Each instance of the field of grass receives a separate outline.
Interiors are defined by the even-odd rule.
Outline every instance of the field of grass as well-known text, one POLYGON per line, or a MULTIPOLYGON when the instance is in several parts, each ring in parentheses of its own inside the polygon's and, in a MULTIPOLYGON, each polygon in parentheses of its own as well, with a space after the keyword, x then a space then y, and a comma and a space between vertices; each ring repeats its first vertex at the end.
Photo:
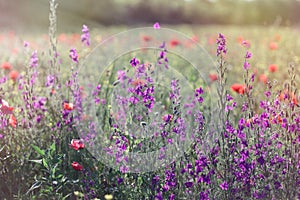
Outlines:
POLYGON ((78 33, 25 34, 8 31, 0 32, 0 78, 0 128, 0 199, 152 199, 300 199, 300 118, 299 101, 300 45, 299 30, 290 27, 234 26, 191 26, 187 25, 169 26, 162 25, 161 29, 153 30, 162 34, 164 30, 171 35, 156 35, 149 31, 142 31, 135 35, 126 34, 125 40, 116 35, 107 40, 111 35, 132 29, 128 27, 111 27, 104 29, 78 27, 78 33), (166 39, 159 42, 156 49, 144 48, 157 37, 166 39), (124 47, 128 47, 128 52, 112 57, 124 47), (187 37, 168 30, 162 28, 168 28, 181 32, 187 37), (194 68, 190 59, 201 65, 194 68), (112 46, 97 46, 103 42, 112 46), (132 48, 140 45, 139 49, 132 48))

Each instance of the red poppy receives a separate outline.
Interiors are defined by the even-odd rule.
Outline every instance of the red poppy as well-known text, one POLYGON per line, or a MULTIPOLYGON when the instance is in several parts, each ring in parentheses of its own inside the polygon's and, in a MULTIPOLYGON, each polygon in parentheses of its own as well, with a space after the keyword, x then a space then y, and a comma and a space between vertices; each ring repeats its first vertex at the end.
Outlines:
POLYGON ((273 72, 272 73, 276 72, 278 68, 277 65, 273 64, 269 65, 269 69, 268 67, 269 72, 273 72))
POLYGON ((278 34, 276 34, 274 38, 275 42, 276 40, 277 42, 281 40, 281 36, 278 34))
POLYGON ((1 108, 1 112, 4 114, 11 114, 14 112, 11 112, 15 109, 13 107, 5 106, 3 105, 1 108))
POLYGON ((151 41, 152 38, 150 36, 144 35, 143 34, 142 39, 144 42, 148 42, 151 41))
POLYGON ((278 98, 281 102, 282 101, 286 98, 284 97, 287 96, 288 91, 287 90, 284 92, 280 93, 278 98))
POLYGON ((91 116, 84 114, 81 116, 81 120, 86 121, 91 120, 91 116))
POLYGON ((254 119, 250 118, 246 120, 246 124, 248 128, 252 122, 253 124, 253 120, 254 119))
POLYGON ((14 48, 12 51, 13 54, 18 54, 19 53, 19 49, 18 48, 14 48))
POLYGON ((211 36, 208 37, 208 41, 207 41, 209 45, 215 45, 217 38, 217 36, 215 35, 211 36))
POLYGON ((195 35, 194 34, 191 38, 191 40, 195 42, 199 42, 199 40, 197 36, 195 35))
POLYGON ((74 107, 73 103, 70 103, 64 102, 63 106, 64 110, 69 110, 70 111, 74 109, 74 107))
POLYGON ((17 122, 16 117, 15 119, 14 115, 11 114, 9 120, 9 124, 14 128, 16 128, 17 122))
POLYGON ((82 139, 72 139, 71 142, 70 147, 71 147, 76 150, 83 149, 85 146, 82 139))
POLYGON ((273 117, 270 117, 270 122, 273 124, 282 124, 283 121, 281 117, 279 116, 281 115, 276 115, 278 116, 275 116, 274 120, 273 117))
POLYGON ((244 40, 245 39, 241 36, 239 36, 237 37, 237 41, 239 44, 243 44, 242 43, 244 40))
POLYGON ((132 81, 131 84, 135 86, 144 85, 145 83, 145 81, 141 79, 136 79, 132 81))
POLYGON ((290 99, 292 104, 297 105, 298 105, 298 102, 297 97, 294 93, 290 92, 288 93, 287 89, 286 91, 281 93, 278 98, 280 101, 284 101, 288 102, 288 99, 290 99))
POLYGON ((9 105, 6 101, 2 99, 2 104, 0 110, 3 114, 11 114, 14 112, 12 112, 14 108, 9 106, 9 105))
POLYGON ((242 84, 241 84, 236 83, 232 85, 231 88, 232 90, 240 94, 244 94, 245 92, 245 86, 242 84))
POLYGON ((291 101, 294 105, 298 105, 298 102, 296 97, 294 96, 293 96, 291 101))
POLYGON ((176 47, 176 46, 180 45, 180 42, 176 39, 172 39, 170 42, 170 46, 172 47, 176 47))
POLYGON ((258 69, 256 68, 254 68, 253 73, 256 75, 258 71, 258 69))
POLYGON ((290 97, 291 103, 295 104, 293 105, 298 105, 297 97, 294 93, 290 92, 290 97))
POLYGON ((268 79, 266 75, 265 74, 261 74, 259 77, 259 81, 265 84, 267 83, 268 79))
POLYGON ((7 70, 11 70, 12 69, 12 65, 10 63, 6 62, 4 62, 1 67, 2 69, 7 70))
POLYGON ((58 36, 58 41, 61 42, 67 42, 67 38, 66 34, 63 33, 58 36))
POLYGON ((211 81, 215 81, 219 79, 218 78, 217 74, 213 73, 214 74, 209 74, 209 77, 211 81))
POLYGON ((269 49, 271 50, 275 50, 278 49, 278 44, 275 42, 271 42, 269 45, 269 49))
POLYGON ((72 164, 71 164, 74 170, 78 171, 82 171, 83 170, 83 166, 81 165, 77 162, 72 162, 72 164))
POLYGON ((18 71, 14 70, 10 72, 9 74, 10 80, 11 78, 14 82, 18 77, 19 75, 18 71))
POLYGON ((74 34, 72 34, 71 37, 71 42, 72 44, 76 42, 80 39, 80 35, 76 33, 74 34))
POLYGON ((84 91, 84 87, 82 86, 79 87, 80 93, 82 98, 85 98, 87 96, 85 92, 84 91))
POLYGON ((51 93, 52 95, 56 93, 56 91, 53 87, 51 90, 51 93))

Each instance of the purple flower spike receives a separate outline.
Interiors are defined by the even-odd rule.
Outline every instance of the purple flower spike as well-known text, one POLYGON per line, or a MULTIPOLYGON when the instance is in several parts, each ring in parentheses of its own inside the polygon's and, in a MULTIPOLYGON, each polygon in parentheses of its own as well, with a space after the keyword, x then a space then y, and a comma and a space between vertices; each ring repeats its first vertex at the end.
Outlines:
POLYGON ((224 35, 220 33, 219 34, 217 41, 218 46, 217 50, 217 54, 216 55, 218 56, 222 54, 223 52, 224 56, 227 52, 226 43, 226 39, 224 35))
POLYGON ((83 25, 82 31, 81 40, 86 46, 90 46, 90 36, 88 27, 85 25, 83 25))
POLYGON ((75 48, 72 48, 70 51, 69 55, 70 57, 73 61, 73 62, 78 63, 78 56, 77 52, 75 48))
POLYGON ((38 62, 37 51, 33 51, 33 52, 30 59, 30 67, 33 67, 31 68, 36 67, 38 66, 38 62))

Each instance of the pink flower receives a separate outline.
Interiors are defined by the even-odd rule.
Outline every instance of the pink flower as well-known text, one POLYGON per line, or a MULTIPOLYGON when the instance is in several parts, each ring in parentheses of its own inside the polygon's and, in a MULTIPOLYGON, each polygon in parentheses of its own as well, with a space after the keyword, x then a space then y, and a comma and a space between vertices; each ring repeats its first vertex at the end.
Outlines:
POLYGON ((157 21, 153 26, 154 29, 160 29, 160 25, 157 21))
POLYGON ((70 147, 71 147, 76 150, 83 149, 85 146, 82 139, 78 140, 80 139, 72 139, 71 142, 70 147))

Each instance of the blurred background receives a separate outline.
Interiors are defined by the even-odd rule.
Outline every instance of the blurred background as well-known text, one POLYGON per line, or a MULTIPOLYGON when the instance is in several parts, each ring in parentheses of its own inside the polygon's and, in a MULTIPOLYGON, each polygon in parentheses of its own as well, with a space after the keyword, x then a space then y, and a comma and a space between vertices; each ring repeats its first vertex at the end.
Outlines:
MULTIPOLYGON (((124 25, 137 26, 153 24, 153 22, 158 21, 162 24, 195 24, 250 25, 269 25, 292 26, 298 26, 300 19, 300 0, 58 0, 58 29, 60 32, 77 30, 84 23, 90 26, 105 26, 124 25)), ((0 30, 32 31, 36 30, 39 31, 47 32, 49 21, 48 22, 49 5, 48 0, 0 0, 0 30)))

